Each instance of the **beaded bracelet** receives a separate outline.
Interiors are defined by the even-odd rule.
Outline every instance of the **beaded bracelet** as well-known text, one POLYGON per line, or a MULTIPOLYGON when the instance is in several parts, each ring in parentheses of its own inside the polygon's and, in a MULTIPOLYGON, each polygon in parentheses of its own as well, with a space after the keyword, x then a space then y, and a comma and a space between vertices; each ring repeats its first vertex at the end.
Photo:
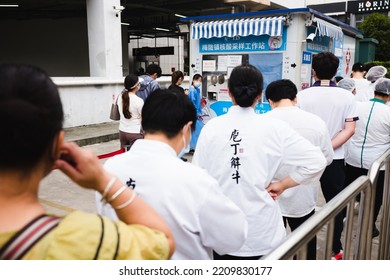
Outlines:
POLYGON ((105 198, 110 190, 113 186, 117 178, 116 177, 112 177, 114 178, 111 178, 106 187, 104 190, 103 194, 102 195, 101 202, 102 202, 106 200, 105 198))
POLYGON ((122 204, 116 207, 113 208, 117 210, 124 208, 129 205, 133 202, 136 196, 136 193, 133 191, 132 195, 129 200, 122 204))

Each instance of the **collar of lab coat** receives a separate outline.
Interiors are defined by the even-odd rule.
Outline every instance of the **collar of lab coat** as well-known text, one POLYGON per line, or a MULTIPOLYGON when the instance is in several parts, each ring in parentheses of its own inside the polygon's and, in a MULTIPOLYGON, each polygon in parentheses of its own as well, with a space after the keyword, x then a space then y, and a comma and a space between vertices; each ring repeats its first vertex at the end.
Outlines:
POLYGON ((247 108, 241 107, 238 105, 234 105, 229 109, 228 113, 233 114, 255 114, 254 109, 255 108, 249 107, 245 107, 247 108))
POLYGON ((135 141, 133 145, 130 150, 130 153, 133 149, 135 151, 139 150, 146 151, 149 153, 154 154, 164 154, 171 155, 175 157, 177 157, 177 155, 175 151, 171 146, 166 143, 156 140, 142 139, 138 139, 140 140, 135 141))
POLYGON ((370 101, 377 102, 384 104, 385 104, 387 103, 383 100, 377 98, 373 98, 371 99, 370 100, 370 101))

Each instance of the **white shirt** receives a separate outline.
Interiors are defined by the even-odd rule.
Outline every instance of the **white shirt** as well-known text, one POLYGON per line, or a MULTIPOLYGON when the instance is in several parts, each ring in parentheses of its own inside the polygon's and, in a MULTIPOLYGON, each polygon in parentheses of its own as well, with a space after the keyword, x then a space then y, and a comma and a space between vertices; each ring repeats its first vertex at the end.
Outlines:
POLYGON ((350 165, 360 168, 369 169, 374 161, 380 157, 386 150, 390 148, 390 107, 378 101, 369 101, 367 102, 359 102, 357 107, 359 115, 359 120, 356 126, 355 133, 348 143, 346 154, 346 162, 350 165))
MULTIPOLYGON (((163 217, 173 232, 176 244, 176 249, 172 258, 176 260, 206 260, 213 259, 213 249, 220 254, 227 254, 240 248, 245 240, 247 231, 247 222, 244 213, 229 199, 222 193, 216 180, 209 175, 203 170, 189 163, 185 163, 178 157, 172 147, 160 141, 146 140, 136 140, 130 151, 107 160, 104 165, 105 169, 115 175, 123 182, 132 183, 136 193, 141 197, 163 217)), ((111 206, 107 204, 99 212, 113 218, 117 217, 111 206)))
POLYGON ((122 99, 121 94, 119 97, 117 102, 118 104, 120 116, 119 126, 119 130, 123 132, 130 133, 140 133, 141 127, 141 113, 144 102, 141 98, 132 93, 128 93, 130 101, 129 110, 131 114, 132 115, 130 119, 126 119, 123 114, 122 105, 122 99))
MULTIPOLYGON (((302 136, 311 142, 315 146, 320 148, 327 161, 328 165, 333 161, 333 150, 331 141, 327 127, 323 120, 317 116, 311 113, 302 110, 297 107, 290 106, 288 107, 277 107, 268 112, 267 115, 284 121, 289 124, 302 136)), ((310 213, 316 206, 318 191, 320 184, 318 180, 312 184, 303 184, 296 187, 285 190, 277 200, 281 209, 282 215, 286 217, 302 217, 310 213)), ((282 179, 285 175, 289 173, 291 169, 296 168, 293 166, 283 166, 279 171, 275 177, 277 179, 282 179)))
POLYGON ((359 79, 355 78, 352 79, 355 81, 355 86, 356 90, 355 99, 357 101, 368 101, 372 98, 374 97, 373 91, 372 90, 370 86, 371 82, 363 78, 359 79))
POLYGON ((302 137, 287 124, 279 120, 263 115, 256 114, 252 108, 242 108, 238 106, 232 106, 227 114, 211 119, 203 128, 199 138, 192 162, 207 170, 213 177, 217 179, 224 193, 236 203, 246 214, 249 226, 248 237, 243 247, 231 254, 237 256, 249 256, 264 255, 280 244, 286 234, 279 206, 271 197, 266 189, 281 166, 286 165, 293 165, 297 167, 289 174, 294 181, 300 183, 308 183, 319 178, 326 165, 326 161, 319 148, 315 147, 302 137))
MULTIPOLYGON (((297 95, 297 105, 302 109, 318 116, 326 123, 330 137, 333 139, 340 131, 344 129, 346 119, 356 119, 358 116, 356 110, 356 101, 354 100, 354 96, 350 91, 337 87, 315 86, 301 91, 297 95)), ((334 159, 344 159, 345 153, 343 144, 340 147, 334 150, 334 159)))

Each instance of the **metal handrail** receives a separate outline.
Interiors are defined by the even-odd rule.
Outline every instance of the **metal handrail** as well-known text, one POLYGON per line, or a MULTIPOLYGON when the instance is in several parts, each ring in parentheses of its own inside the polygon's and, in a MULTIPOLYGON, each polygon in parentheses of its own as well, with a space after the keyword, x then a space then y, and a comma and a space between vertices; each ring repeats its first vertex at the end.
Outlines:
MULTIPOLYGON (((372 225, 373 213, 375 202, 375 191, 377 187, 377 182, 379 174, 381 168, 385 166, 385 176, 383 193, 382 210, 382 216, 380 222, 380 231, 378 251, 378 259, 390 259, 390 184, 389 180, 390 164, 390 148, 380 157, 372 164, 367 175, 373 187, 372 205, 370 213, 370 225, 372 225)), ((371 251, 371 241, 368 245, 371 251)))
POLYGON ((321 210, 311 217, 298 228, 288 235, 283 243, 261 259, 265 260, 290 259, 295 256, 299 259, 305 259, 307 243, 326 225, 328 226, 324 259, 330 259, 333 234, 334 218, 347 207, 344 259, 365 259, 370 258, 371 252, 368 251, 367 240, 369 221, 372 200, 371 195, 372 188, 371 183, 367 176, 361 176, 349 185, 335 197, 323 206, 321 210), (356 197, 361 193, 362 195, 360 201, 361 206, 358 216, 358 223, 356 223, 356 236, 353 254, 352 251, 352 233, 354 224, 353 219, 354 204, 356 197))

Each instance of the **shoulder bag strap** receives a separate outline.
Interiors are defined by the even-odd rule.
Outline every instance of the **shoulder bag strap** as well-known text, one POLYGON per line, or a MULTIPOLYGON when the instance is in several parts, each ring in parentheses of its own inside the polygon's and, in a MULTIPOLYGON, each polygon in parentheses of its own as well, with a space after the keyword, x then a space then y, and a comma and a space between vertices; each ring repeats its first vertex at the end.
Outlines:
POLYGON ((58 225, 62 218, 53 216, 45 215, 45 214, 36 218, 20 230, 0 249, 0 260, 16 260, 20 259, 41 239, 48 233, 58 225))

